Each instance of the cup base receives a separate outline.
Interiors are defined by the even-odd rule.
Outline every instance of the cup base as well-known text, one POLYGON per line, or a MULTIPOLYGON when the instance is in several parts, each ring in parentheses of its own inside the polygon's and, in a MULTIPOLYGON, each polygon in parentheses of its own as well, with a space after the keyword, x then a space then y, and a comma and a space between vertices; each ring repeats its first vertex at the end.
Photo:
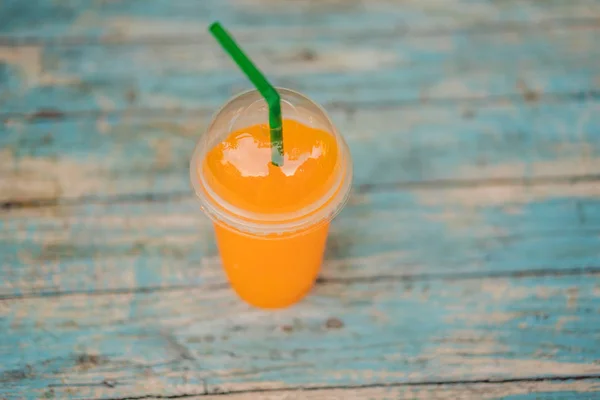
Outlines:
POLYGON ((314 285, 314 282, 303 291, 299 293, 295 297, 288 299, 284 300, 282 299, 278 301, 259 300, 252 298, 248 298, 238 291, 235 286, 231 284, 233 290, 237 297, 239 298, 247 304, 254 307, 266 310, 271 310, 284 309, 292 306, 302 301, 309 293, 314 285))

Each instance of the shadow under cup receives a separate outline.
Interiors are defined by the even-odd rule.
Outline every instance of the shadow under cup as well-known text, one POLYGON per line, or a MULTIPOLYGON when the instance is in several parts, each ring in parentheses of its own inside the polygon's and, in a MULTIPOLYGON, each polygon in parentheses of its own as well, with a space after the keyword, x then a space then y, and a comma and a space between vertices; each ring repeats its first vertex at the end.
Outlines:
MULTIPOLYGON (((330 221, 345 205, 350 191, 352 176, 352 159, 347 145, 335 128, 324 110, 318 105, 301 94, 288 89, 277 88, 281 98, 283 120, 292 120, 327 133, 335 140, 337 151, 336 163, 325 187, 320 187, 319 198, 309 204, 303 204, 294 210, 281 213, 259 213, 238 207, 225 201, 207 181, 204 161, 210 151, 228 138, 231 133, 247 127, 262 124, 268 125, 268 105, 256 90, 242 93, 228 101, 215 115, 208 128, 197 144, 190 165, 190 176, 192 185, 205 214, 213 221, 216 239, 223 265, 229 281, 238 295, 248 303, 261 308, 279 308, 288 306, 302 299, 314 284, 321 267, 330 221)), ((294 151, 286 146, 285 128, 283 135, 286 154, 294 151)), ((312 191, 311 187, 301 187, 302 191, 312 191)), ((277 193, 265 194, 276 196, 277 193)))

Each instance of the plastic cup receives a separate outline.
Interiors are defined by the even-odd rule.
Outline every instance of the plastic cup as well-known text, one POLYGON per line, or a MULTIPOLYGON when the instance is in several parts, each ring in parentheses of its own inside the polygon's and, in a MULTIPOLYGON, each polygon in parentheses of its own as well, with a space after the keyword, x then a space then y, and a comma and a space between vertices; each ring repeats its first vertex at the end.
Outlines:
POLYGON ((257 90, 242 93, 229 100, 214 116, 207 130, 197 143, 190 165, 191 183, 204 212, 213 222, 216 240, 224 269, 231 285, 237 294, 249 304, 263 308, 279 308, 291 305, 303 298, 313 286, 321 267, 330 221, 341 211, 347 200, 352 182, 352 161, 348 146, 321 107, 300 93, 287 89, 278 88, 281 98, 283 127, 284 165, 280 167, 270 165, 270 145, 257 139, 263 130, 268 138, 268 106, 257 90), (317 135, 314 144, 310 142, 313 134, 317 135), (308 153, 301 149, 312 148, 308 153))

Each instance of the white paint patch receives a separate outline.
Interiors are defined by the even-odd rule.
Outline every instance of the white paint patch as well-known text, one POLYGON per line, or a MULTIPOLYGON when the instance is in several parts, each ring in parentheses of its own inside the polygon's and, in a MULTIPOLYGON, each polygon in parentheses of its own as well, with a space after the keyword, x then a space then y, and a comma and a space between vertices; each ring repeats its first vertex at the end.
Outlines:
POLYGON ((529 288, 521 286, 515 286, 515 281, 503 279, 485 279, 480 284, 480 288, 481 292, 485 293, 495 301, 522 300, 526 299, 531 293, 529 288))
POLYGON ((567 307, 569 310, 573 310, 577 308, 579 295, 579 289, 576 287, 570 287, 572 288, 567 289, 567 307))
POLYGON ((96 121, 96 128, 100 134, 104 135, 109 133, 111 130, 111 126, 106 117, 102 116, 103 117, 99 117, 96 121))
POLYGON ((327 278, 342 277, 351 277, 372 276, 372 266, 377 265, 379 271, 396 271, 398 275, 404 275, 408 272, 414 273, 423 269, 412 265, 404 264, 403 261, 408 255, 405 251, 392 251, 364 257, 355 257, 347 259, 335 260, 326 260, 323 267, 324 274, 327 278), (351 265, 352 271, 348 270, 351 265))
POLYGON ((115 100, 110 97, 97 92, 94 92, 92 95, 94 98, 100 110, 106 112, 114 111, 118 108, 117 107, 115 100))
POLYGON ((479 325, 483 324, 500 325, 521 317, 521 314, 516 312, 508 313, 510 312, 468 312, 470 313, 454 314, 446 319, 449 321, 460 321, 469 326, 479 325))
MULTIPOLYGON (((357 0, 322 0, 318 1, 310 0, 295 0, 292 7, 289 5, 283 5, 280 0, 237 0, 235 5, 241 8, 245 8, 249 11, 255 11, 260 8, 261 12, 271 12, 284 10, 288 13, 296 13, 305 12, 306 8, 323 7, 341 6, 350 4, 352 7, 357 5, 361 2, 357 0), (273 8, 277 6, 282 6, 281 8, 273 8)), ((381 3, 381 0, 372 0, 373 3, 381 3)))
POLYGON ((173 153, 172 148, 172 140, 165 138, 161 138, 150 141, 150 144, 154 151, 155 155, 155 168, 159 171, 168 169, 172 164, 173 161, 172 158, 173 153))
MULTIPOLYGON (((292 388, 285 390, 288 386, 280 382, 261 381, 259 386, 252 379, 245 383, 228 383, 224 385, 218 385, 220 389, 230 391, 250 391, 250 393, 228 394, 227 400, 356 400, 373 399, 390 400, 403 398, 418 400, 450 400, 471 398, 485 400, 499 399, 511 396, 528 395, 539 393, 541 397, 554 393, 559 396, 563 392, 588 393, 591 399, 599 390, 598 384, 593 380, 587 381, 552 382, 553 381, 535 382, 504 383, 498 384, 429 385, 365 388, 333 389, 313 389, 323 385, 311 385, 312 391, 292 388), (281 391, 261 393, 251 392, 259 387, 260 389, 282 389, 281 391)), ((179 385, 167 385, 164 381, 151 377, 138 377, 131 379, 129 373, 108 373, 115 382, 126 383, 113 388, 102 386, 71 386, 65 381, 66 386, 57 386, 53 392, 60 398, 74 397, 93 398, 111 397, 119 389, 118 396, 137 396, 141 393, 155 393, 176 394, 203 393, 204 389, 203 384, 189 385, 184 392, 179 385)), ((203 400, 223 400, 223 395, 200 395, 203 400)), ((331 375, 341 380, 347 380, 348 375, 335 373, 331 375)), ((38 392, 38 397, 42 399, 47 389, 38 392)), ((173 374, 169 374, 170 383, 178 377, 173 374)), ((98 376, 89 376, 85 382, 93 381, 98 376)), ((213 385, 207 385, 209 391, 214 389, 213 385)), ((373 377, 367 383, 377 382, 373 377)), ((149 397, 148 400, 159 400, 159 398, 149 397)), ((356 384, 365 383, 358 380, 356 384)))
POLYGON ((476 210, 488 207, 495 207, 506 206, 515 207, 556 198, 566 197, 573 198, 600 198, 600 185, 593 182, 581 182, 569 185, 565 184, 550 184, 530 186, 501 186, 488 186, 469 188, 450 189, 437 191, 427 190, 414 190, 413 192, 419 200, 420 204, 430 206, 464 207, 476 210))
POLYGON ((274 73, 283 74, 298 74, 332 72, 344 72, 373 71, 386 68, 398 61, 396 56, 393 52, 369 49, 361 49, 358 48, 341 51, 337 50, 333 50, 316 54, 310 59, 305 59, 294 53, 287 55, 282 55, 274 57, 270 66, 269 71, 274 73))
POLYGON ((0 62, 14 66, 20 71, 27 85, 31 85, 36 81, 41 69, 41 55, 42 49, 38 46, 26 46, 12 47, 0 47, 0 62))
MULTIPOLYGON (((554 160, 546 161, 538 161, 530 164, 525 162, 517 162, 494 165, 483 168, 480 166, 469 166, 462 168, 458 171, 458 176, 464 179, 473 179, 482 178, 482 174, 487 178, 534 178, 551 176, 554 177, 567 177, 590 174, 596 174, 600 172, 600 158, 587 158, 583 163, 581 156, 590 153, 589 144, 583 143, 579 143, 578 147, 581 151, 576 158, 572 158, 560 157, 554 160)), ((571 148, 576 144, 570 144, 571 148)))
MULTIPOLYGON (((207 31, 209 21, 199 21, 196 19, 187 21, 179 19, 159 19, 143 18, 121 17, 112 17, 107 20, 97 21, 97 25, 107 32, 103 38, 106 41, 125 41, 143 37, 158 37, 171 36, 184 37, 182 36, 194 37, 206 42, 209 38, 207 31)), ((89 21, 83 21, 85 25, 89 28, 89 21)))
POLYGON ((81 164, 63 159, 58 160, 28 157, 16 158, 10 150, 2 150, 0 154, 0 201, 24 201, 34 199, 56 199, 62 197, 76 197, 88 194, 97 193, 106 194, 106 183, 103 179, 98 178, 97 169, 90 165, 81 164))
POLYGON ((428 98, 444 98, 463 97, 468 98, 479 97, 484 98, 488 93, 482 88, 478 88, 467 85, 467 82, 473 82, 474 80, 473 76, 469 75, 462 78, 459 77, 448 79, 441 74, 441 81, 430 86, 423 88, 421 96, 424 101, 428 98))
POLYGON ((451 374, 454 376, 472 376, 475 370, 478 376, 486 377, 486 379, 502 376, 521 377, 527 377, 531 376, 531 371, 536 371, 537 375, 559 376, 595 374, 600 373, 600 365, 569 362, 562 362, 550 360, 522 359, 484 358, 479 357, 475 358, 466 359, 460 356, 441 357, 439 362, 447 365, 454 363, 455 367, 451 374))
POLYGON ((39 46, 0 46, 0 63, 3 63, 14 66, 19 72, 24 83, 22 89, 28 89, 39 86, 68 85, 80 82, 79 78, 55 74, 43 68, 43 48, 39 46))
MULTIPOLYGON (((166 109, 179 109, 186 105, 185 99, 173 96, 163 94, 155 93, 149 93, 144 95, 144 102, 149 108, 166 109)), ((191 103, 190 106, 194 106, 191 103)))
POLYGON ((543 286, 537 286, 535 289, 537 298, 545 300, 550 298, 551 297, 559 296, 563 295, 563 293, 562 288, 551 287, 543 286))

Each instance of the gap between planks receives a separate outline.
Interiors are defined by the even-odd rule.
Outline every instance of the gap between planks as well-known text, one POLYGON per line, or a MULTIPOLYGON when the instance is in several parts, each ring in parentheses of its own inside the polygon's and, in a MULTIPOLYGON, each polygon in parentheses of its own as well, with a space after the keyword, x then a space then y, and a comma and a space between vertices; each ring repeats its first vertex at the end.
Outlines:
POLYGON ((211 392, 206 385, 203 393, 168 395, 146 395, 129 397, 105 398, 101 398, 96 400, 131 400, 154 399, 170 399, 189 398, 209 396, 213 397, 216 396, 223 397, 246 394, 251 395, 286 393, 290 394, 296 392, 314 392, 336 390, 348 390, 357 391, 380 388, 408 388, 412 387, 447 386, 494 385, 506 385, 522 383, 540 383, 542 382, 553 383, 572 381, 583 381, 596 380, 600 379, 600 375, 566 375, 564 376, 530 377, 519 378, 497 379, 463 380, 407 382, 391 383, 380 383, 360 385, 323 386, 274 389, 267 388, 261 389, 253 389, 221 392, 218 388, 211 392))
MULTIPOLYGON (((458 103, 465 105, 476 105, 483 107, 509 103, 518 105, 532 102, 527 93, 519 93, 515 92, 498 95, 474 97, 456 97, 434 98, 424 100, 415 98, 392 100, 363 102, 359 101, 338 101, 321 104, 327 111, 344 111, 348 113, 354 113, 358 108, 370 110, 376 109, 387 110, 396 108, 433 107, 442 107, 458 103)), ((69 111, 54 109, 41 109, 30 112, 18 112, 0 113, 0 120, 22 119, 29 123, 64 120, 69 119, 79 119, 127 116, 131 117, 156 116, 183 116, 196 115, 209 116, 214 113, 214 107, 205 108, 135 108, 109 111, 92 110, 69 111)), ((548 93, 539 94, 535 101, 536 104, 547 103, 562 103, 600 100, 600 88, 592 88, 585 91, 548 93)))
MULTIPOLYGON (((559 270, 537 269, 491 272, 469 272, 447 273, 384 275, 379 275, 364 277, 336 278, 318 277, 315 284, 319 286, 330 285, 349 285, 357 283, 384 283, 392 281, 401 282, 426 282, 443 281, 450 282, 507 278, 518 279, 552 277, 585 276, 596 277, 600 276, 600 266, 581 266, 583 267, 559 270)), ((212 284, 175 285, 156 287, 136 287, 115 289, 68 291, 47 291, 4 295, 0 295, 0 302, 25 299, 36 299, 67 296, 106 296, 126 294, 142 294, 166 292, 183 292, 197 289, 201 287, 204 291, 230 290, 230 285, 226 283, 212 284)))

